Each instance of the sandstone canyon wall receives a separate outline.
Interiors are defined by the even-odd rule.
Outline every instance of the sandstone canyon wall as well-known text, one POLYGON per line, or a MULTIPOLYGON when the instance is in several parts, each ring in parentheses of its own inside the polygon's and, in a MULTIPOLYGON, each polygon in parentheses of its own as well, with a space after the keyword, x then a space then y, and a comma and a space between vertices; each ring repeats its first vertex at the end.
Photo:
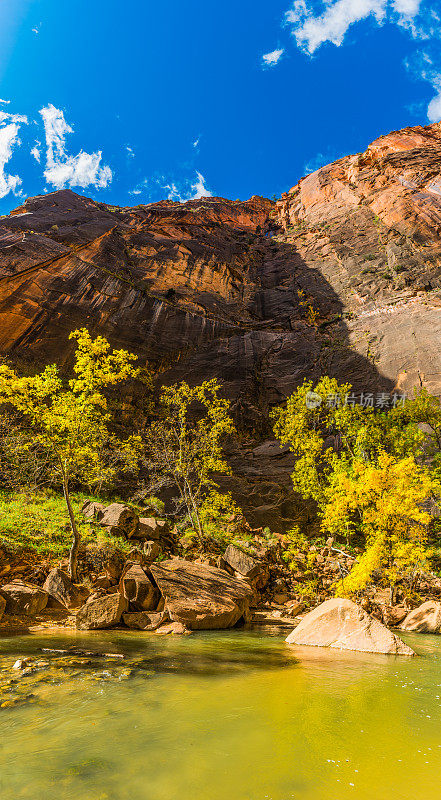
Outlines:
MULTIPOLYGON (((122 346, 163 367, 165 383, 185 378, 193 383, 215 375, 223 381, 237 418, 257 433, 267 408, 285 398, 306 377, 318 378, 324 372, 352 383, 356 391, 411 390, 420 384, 441 395, 441 123, 423 128, 408 128, 377 139, 364 153, 342 159, 305 177, 276 203, 257 196, 245 202, 211 198, 180 203, 168 201, 129 208, 111 207, 65 190, 27 200, 21 207, 0 220, 0 352, 30 369, 52 360, 67 361, 71 354, 68 332, 81 325, 107 336, 114 346, 122 346)), ((263 477, 268 459, 268 482, 289 472, 290 457, 277 453, 277 469, 270 447, 249 449, 246 473, 251 482, 254 468, 263 477)))

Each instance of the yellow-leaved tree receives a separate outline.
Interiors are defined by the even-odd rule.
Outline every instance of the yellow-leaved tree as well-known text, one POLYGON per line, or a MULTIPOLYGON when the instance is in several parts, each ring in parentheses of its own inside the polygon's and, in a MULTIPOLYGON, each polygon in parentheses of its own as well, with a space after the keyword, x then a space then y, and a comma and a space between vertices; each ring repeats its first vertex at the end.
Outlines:
POLYGON ((77 566, 80 535, 75 519, 70 496, 71 481, 76 479, 90 486, 110 480, 115 469, 104 455, 109 448, 117 447, 128 467, 135 464, 140 444, 139 437, 131 437, 125 441, 120 441, 108 430, 111 417, 103 390, 137 374, 137 370, 132 366, 137 357, 124 350, 112 350, 106 339, 100 336, 93 339, 85 328, 69 334, 77 343, 73 370, 76 375, 66 383, 61 376, 55 364, 48 365, 39 375, 20 377, 7 365, 0 366, 0 404, 14 407, 30 425, 34 440, 52 461, 55 475, 62 487, 72 532, 72 543, 69 555, 69 573, 73 581, 77 580, 77 566))
POLYGON ((189 520, 201 540, 204 534, 204 520, 221 507, 223 512, 240 513, 229 494, 219 495, 217 485, 213 477, 216 473, 230 474, 231 470, 225 460, 222 449, 222 440, 234 431, 234 425, 229 413, 229 401, 219 396, 221 386, 215 378, 194 387, 185 382, 164 388, 161 397, 161 418, 153 423, 146 433, 146 442, 149 455, 149 467, 152 475, 156 474, 158 483, 170 482, 178 489, 181 508, 186 510, 189 520))
POLYGON ((322 517, 322 530, 335 535, 346 535, 348 530, 362 533, 366 543, 365 551, 355 564, 348 576, 336 585, 336 595, 350 596, 364 589, 371 579, 374 572, 379 569, 388 581, 393 594, 396 581, 407 573, 425 568, 427 561, 427 529, 432 517, 424 508, 424 502, 430 497, 433 490, 433 482, 427 470, 416 462, 413 456, 399 459, 382 452, 375 464, 357 459, 352 462, 342 461, 332 474, 324 491, 325 501, 322 517))
POLYGON ((334 379, 325 376, 314 386, 313 381, 306 381, 288 399, 286 405, 273 410, 274 432, 283 445, 287 443, 296 457, 292 478, 294 488, 304 497, 315 501, 323 532, 343 538, 348 545, 351 534, 364 543, 365 551, 343 583, 337 585, 337 592, 356 593, 365 587, 374 572, 381 569, 382 575, 393 586, 399 576, 411 575, 426 565, 428 554, 426 539, 427 527, 434 519, 425 509, 424 502, 440 494, 441 407, 438 399, 421 392, 398 407, 377 407, 356 403, 350 384, 341 385, 334 379))

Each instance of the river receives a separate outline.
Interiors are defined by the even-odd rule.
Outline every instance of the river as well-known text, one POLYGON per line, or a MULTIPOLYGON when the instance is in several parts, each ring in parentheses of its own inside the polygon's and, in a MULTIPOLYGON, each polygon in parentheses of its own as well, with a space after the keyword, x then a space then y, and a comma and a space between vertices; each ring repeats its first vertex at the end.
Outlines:
POLYGON ((289 648, 281 635, 261 631, 234 630, 170 637, 116 630, 92 633, 56 632, 0 639, 0 800, 277 800, 438 800, 441 794, 441 637, 406 635, 406 642, 416 649, 420 657, 412 658, 336 652, 322 648, 289 648), (123 655, 124 659, 43 652, 42 648, 65 650, 72 647, 123 655), (24 672, 12 667, 17 658, 30 658, 24 672))

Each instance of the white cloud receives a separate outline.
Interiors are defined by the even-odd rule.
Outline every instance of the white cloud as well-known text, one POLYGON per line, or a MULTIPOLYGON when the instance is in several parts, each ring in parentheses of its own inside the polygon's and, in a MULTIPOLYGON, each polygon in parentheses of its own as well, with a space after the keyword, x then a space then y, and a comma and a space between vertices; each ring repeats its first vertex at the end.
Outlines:
POLYGON ((294 0, 292 7, 286 14, 286 22, 292 26, 292 32, 299 47, 312 55, 324 42, 330 42, 337 46, 341 45, 349 28, 357 22, 371 18, 379 25, 386 21, 408 28, 415 38, 427 38, 436 32, 437 15, 432 9, 426 8, 420 19, 421 24, 417 27, 417 19, 421 11, 422 0, 334 0, 321 0, 321 12, 316 13, 317 4, 311 0, 294 0))
POLYGON ((200 138, 198 137, 193 143, 193 148, 197 148, 199 144, 200 138))
POLYGON ((394 0, 393 4, 393 8, 395 12, 402 16, 407 17, 415 17, 419 13, 419 9, 421 4, 421 0, 394 0))
POLYGON ((3 104, 9 104, 10 102, 10 100, 0 99, 0 103, 3 104))
POLYGON ((384 20, 388 0, 338 0, 333 5, 327 4, 325 9, 321 15, 315 17, 304 2, 296 3, 293 8, 287 14, 287 21, 293 25, 293 33, 299 46, 311 54, 324 43, 328 41, 336 45, 340 46, 349 27, 355 23, 372 15, 379 24, 384 20))
POLYGON ((57 189, 63 189, 67 184, 71 187, 78 186, 82 188, 92 185, 98 188, 106 188, 112 180, 112 171, 107 165, 101 166, 102 152, 98 151, 90 154, 81 151, 73 157, 66 152, 66 136, 74 131, 66 122, 62 111, 50 104, 40 110, 44 125, 47 149, 46 156, 46 168, 44 172, 47 183, 51 184, 57 189))
POLYGON ((37 162, 40 163, 41 161, 41 153, 40 146, 41 148, 41 143, 40 141, 36 141, 34 146, 33 147, 30 152, 37 162))
POLYGON ((441 73, 439 76, 439 91, 437 95, 431 100, 428 106, 427 114, 429 121, 433 123, 441 121, 441 73))
POLYGON ((27 124, 27 117, 16 114, 10 114, 0 110, 0 198, 4 197, 11 192, 18 194, 18 189, 22 182, 18 175, 11 175, 7 173, 5 169, 6 165, 12 156, 14 148, 20 145, 19 132, 21 124, 27 124))
POLYGON ((264 66, 268 66, 273 67, 278 63, 282 56, 284 52, 283 48, 277 49, 262 56, 262 59, 264 66))
POLYGON ((126 145, 126 149, 128 157, 129 158, 133 158, 135 157, 135 153, 133 149, 133 148, 128 145, 126 145))
POLYGON ((41 23, 40 24, 32 28, 32 32, 37 35, 38 35, 40 31, 41 23))
POLYGON ((208 190, 205 184, 205 178, 201 173, 197 171, 197 178, 196 182, 192 185, 192 189, 195 193, 192 197, 187 199, 200 199, 206 197, 212 197, 212 193, 208 190))

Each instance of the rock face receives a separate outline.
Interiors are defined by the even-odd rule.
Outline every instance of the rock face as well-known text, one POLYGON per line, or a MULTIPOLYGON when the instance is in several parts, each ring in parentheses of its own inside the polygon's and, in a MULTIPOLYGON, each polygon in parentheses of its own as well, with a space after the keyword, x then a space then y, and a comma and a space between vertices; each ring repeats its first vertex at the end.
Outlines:
POLYGON ((8 614, 34 616, 40 613, 46 607, 48 600, 48 593, 39 587, 31 584, 25 583, 19 580, 15 580, 8 584, 1 587, 0 593, 6 601, 5 612, 8 614))
POLYGON ((437 634, 441 633, 441 604, 433 601, 427 601, 409 613, 401 623, 399 627, 404 631, 411 631, 415 632, 437 634))
POLYGON ((74 585, 67 574, 62 569, 53 569, 49 574, 44 584, 43 589, 48 595, 67 609, 72 609, 81 607, 85 602, 90 593, 86 587, 74 585))
POLYGON ((128 601, 118 592, 90 599, 77 613, 76 620, 76 628, 83 630, 88 630, 105 629, 113 627, 119 624, 123 615, 128 610, 128 601))
POLYGON ((307 645, 365 652, 401 655, 414 655, 413 650, 403 642, 380 622, 369 615, 359 606, 347 599, 334 598, 326 601, 307 614, 286 640, 287 644, 307 645))
MULTIPOLYGON (((268 431, 263 419, 268 407, 281 401, 307 377, 314 379, 325 373, 353 384, 355 393, 409 391, 419 384, 436 394, 441 394, 441 181, 441 128, 441 123, 394 132, 373 142, 364 153, 344 158, 305 177, 276 203, 256 196, 245 202, 210 198, 179 203, 170 201, 119 209, 64 190, 27 200, 23 206, 0 220, 0 353, 29 363, 68 362, 73 351, 68 332, 82 326, 108 337, 112 345, 135 351, 145 361, 170 365, 160 376, 167 384, 190 376, 194 383, 214 376, 222 380, 237 420, 267 437, 268 431)), ((237 501, 253 510, 249 520, 257 525, 271 523, 281 530, 291 513, 288 503, 275 503, 278 487, 289 484, 290 455, 271 445, 244 449, 231 457, 235 475, 224 486, 234 491, 237 501)))
POLYGON ((223 570, 178 558, 151 565, 151 572, 165 600, 165 608, 168 612, 172 622, 180 622, 190 630, 231 628, 242 617, 248 613, 249 602, 254 590, 245 582, 231 577, 223 570))
POLYGON ((6 600, 1 594, 0 597, 0 622, 2 618, 5 610, 6 604, 6 600))

